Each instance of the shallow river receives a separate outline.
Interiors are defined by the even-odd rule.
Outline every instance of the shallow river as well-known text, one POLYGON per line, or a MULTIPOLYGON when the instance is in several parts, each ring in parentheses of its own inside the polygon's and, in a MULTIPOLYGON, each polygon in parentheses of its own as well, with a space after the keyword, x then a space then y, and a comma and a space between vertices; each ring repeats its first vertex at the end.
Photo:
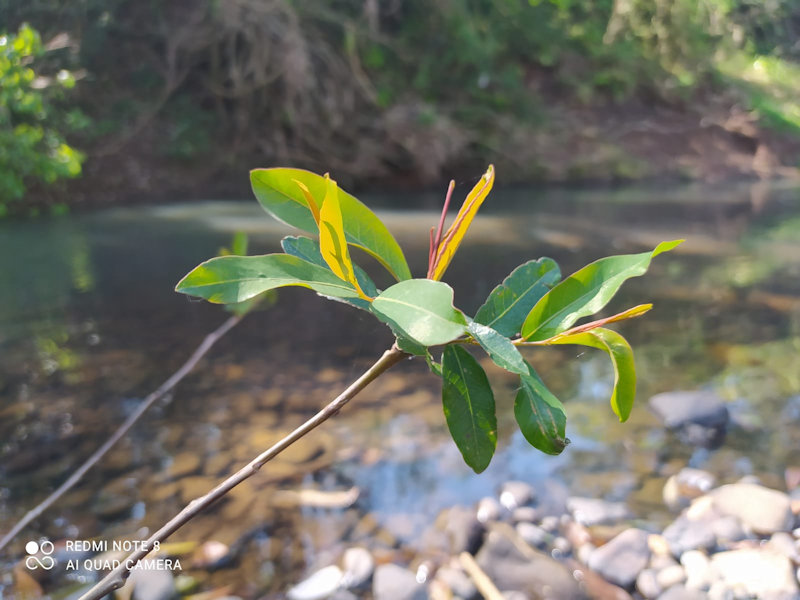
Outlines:
MULTIPOLYGON (((424 544, 423 532, 445 506, 474 503, 512 478, 571 494, 625 501, 642 524, 658 527, 670 518, 660 496, 665 478, 684 465, 705 468, 724 482, 750 474, 782 490, 785 469, 800 463, 800 187, 756 185, 689 187, 669 191, 571 192, 495 191, 448 272, 458 306, 471 314, 493 287, 520 262, 540 256, 554 257, 565 275, 602 255, 651 250, 660 240, 688 239, 677 251, 658 257, 646 276, 627 283, 606 314, 651 300, 656 306, 646 317, 618 326, 635 348, 639 378, 637 405, 628 424, 618 424, 608 405, 613 376, 605 354, 566 347, 530 352, 528 357, 568 408, 570 445, 560 457, 545 456, 530 448, 515 427, 512 412, 513 382, 486 365, 498 391, 499 442, 497 455, 485 473, 476 476, 463 463, 445 428, 436 381, 424 364, 403 363, 374 384, 329 423, 171 538, 196 544, 212 540, 235 549, 235 561, 217 569, 191 567, 203 558, 187 549, 181 582, 197 591, 222 590, 247 598, 279 593, 314 568, 330 563, 346 544, 365 543, 384 561, 403 562, 424 544), (679 442, 647 409, 646 400, 658 391, 710 389, 728 401, 735 422, 719 450, 694 449, 679 442), (324 508, 298 505, 298 490, 330 492, 324 499, 347 506, 324 508)), ((171 291, 181 275, 226 244, 234 230, 251 234, 251 252, 277 252, 284 230, 252 202, 204 203, 100 212, 90 215, 0 225, 0 534, 66 478, 154 388, 167 378, 226 316, 218 307, 191 301, 171 291)), ((12 565, 24 556, 26 540, 141 540, 178 510, 316 411, 348 384, 392 342, 388 330, 362 312, 294 288, 280 290, 273 306, 251 315, 220 342, 167 400, 150 410, 134 429, 77 487, 29 527, 0 557, 0 598, 14 596, 12 565)), ((438 218, 432 209, 382 212, 417 274, 424 272, 428 229, 438 218)), ((85 584, 91 573, 62 571, 38 584, 52 595, 85 584)), ((403 204, 403 198, 364 197, 369 205, 403 204)), ((414 202, 414 207, 435 205, 432 195, 414 202)))

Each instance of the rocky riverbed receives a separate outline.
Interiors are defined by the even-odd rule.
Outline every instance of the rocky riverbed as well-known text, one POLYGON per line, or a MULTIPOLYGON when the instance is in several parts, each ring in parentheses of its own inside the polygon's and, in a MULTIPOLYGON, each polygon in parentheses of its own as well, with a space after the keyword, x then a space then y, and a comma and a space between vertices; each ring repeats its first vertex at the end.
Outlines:
MULTIPOLYGON (((570 495, 566 487, 551 480, 535 486, 522 481, 510 481, 472 506, 455 505, 440 512, 434 523, 423 530, 415 545, 403 544, 368 513, 360 516, 346 534, 348 542, 327 555, 320 555, 306 576, 280 592, 259 597, 295 600, 351 600, 361 598, 379 600, 492 600, 649 599, 666 600, 699 599, 726 600, 743 599, 786 600, 800 598, 798 582, 800 559, 800 489, 796 472, 787 472, 787 484, 796 486, 789 493, 765 487, 752 477, 720 486, 708 471, 685 467, 668 479, 663 491, 664 504, 675 511, 674 519, 661 531, 647 527, 622 503, 570 495)), ((197 600, 223 597, 234 600, 232 585, 196 593, 201 582, 211 583, 215 572, 248 559, 259 536, 251 534, 229 545, 218 541, 165 544, 158 556, 182 561, 186 572, 178 573, 163 569, 135 571, 122 597, 138 600, 166 600, 180 596, 197 600)), ((357 490, 322 493, 305 492, 286 500, 344 515, 357 497, 357 490)), ((71 552, 58 543, 55 555, 60 566, 70 560, 99 562, 124 558, 124 553, 71 552)), ((14 569, 19 593, 37 596, 42 587, 19 565, 14 569)), ((85 569, 69 576, 75 585, 63 590, 62 598, 75 598, 95 576, 85 569)), ((257 582, 244 582, 235 588, 252 587, 257 582)))

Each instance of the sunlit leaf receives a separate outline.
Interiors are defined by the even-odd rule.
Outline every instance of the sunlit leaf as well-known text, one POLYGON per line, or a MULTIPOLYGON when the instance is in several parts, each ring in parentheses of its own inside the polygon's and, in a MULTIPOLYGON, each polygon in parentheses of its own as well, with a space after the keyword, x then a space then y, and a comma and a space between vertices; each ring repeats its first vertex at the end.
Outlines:
POLYGON ((636 376, 633 352, 625 338, 615 331, 601 328, 595 328, 590 331, 554 337, 550 344, 576 344, 601 349, 610 355, 614 369, 615 379, 611 402, 612 409, 622 423, 628 419, 634 402, 636 389, 636 376))
POLYGON ((544 340, 568 329, 580 318, 593 314, 605 306, 627 279, 644 274, 647 270, 652 259, 659 254, 671 250, 683 240, 660 243, 654 251, 637 254, 613 256, 598 260, 581 269, 557 285, 541 298, 529 313, 522 326, 521 335, 526 340, 544 340))
POLYGON ((496 448, 497 436, 497 426, 494 397, 485 373, 476 360, 463 348, 457 345, 447 345, 444 350, 441 368, 443 381, 442 394, 444 414, 451 434, 465 461, 477 473, 483 472, 489 464, 496 448))
POLYGON ((486 172, 468 195, 461 207, 453 223, 444 235, 436 253, 433 276, 433 280, 440 280, 445 272, 462 241, 478 210, 486 197, 491 190, 493 185, 495 174, 493 165, 490 165, 486 172))
POLYGON ((517 348, 510 340, 490 327, 471 321, 468 325, 467 332, 480 344, 495 364, 510 372, 522 375, 527 374, 528 370, 524 360, 517 348))
POLYGON ((520 377, 521 386, 515 398, 514 411, 515 417, 526 440, 533 446, 543 452, 553 455, 560 454, 569 443, 565 435, 566 419, 565 409, 561 403, 547 388, 533 368, 527 363, 528 373, 520 377))
POLYGON ((296 257, 285 254, 271 254, 260 256, 230 256, 213 258, 201 264, 184 277, 176 287, 176 291, 205 299, 211 302, 226 304, 242 302, 271 289, 293 285, 308 287, 323 295, 341 298, 358 298, 358 294, 354 287, 339 278, 329 270, 296 257))
POLYGON ((463 314, 453 306, 453 290, 446 284, 426 279, 413 279, 395 284, 378 295, 371 304, 371 310, 382 321, 390 325, 394 331, 415 342, 424 346, 444 344, 462 335, 466 330, 466 320, 463 314))
POLYGON ((525 318, 534 306, 560 278, 561 274, 557 264, 551 258, 541 258, 521 264, 509 274, 500 285, 494 288, 476 314, 474 320, 479 323, 491 327, 504 336, 510 337, 519 333, 525 318))
MULTIPOLYGON (((262 207, 277 219, 290 225, 311 233, 318 233, 318 228, 304 191, 298 183, 302 184, 313 198, 324 199, 327 191, 327 185, 324 177, 305 170, 285 168, 259 169, 251 171, 251 182, 253 190, 262 207)), ((371 210, 353 196, 340 189, 339 198, 344 230, 348 243, 360 247, 377 259, 398 280, 410 279, 411 275, 402 250, 386 227, 371 210)))
POLYGON ((327 188, 325 199, 319 214, 320 242, 320 251, 323 258, 332 271, 342 279, 353 285, 357 290, 362 298, 366 300, 366 296, 360 288, 355 276, 344 232, 341 211, 339 203, 339 191, 336 182, 326 176, 327 188))

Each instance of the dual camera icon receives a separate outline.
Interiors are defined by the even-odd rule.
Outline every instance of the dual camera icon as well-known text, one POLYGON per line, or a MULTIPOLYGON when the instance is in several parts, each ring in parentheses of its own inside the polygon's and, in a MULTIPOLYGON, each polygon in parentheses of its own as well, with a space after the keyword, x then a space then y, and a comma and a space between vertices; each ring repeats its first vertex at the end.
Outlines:
POLYGON ((39 543, 32 541, 27 542, 25 546, 25 550, 28 555, 25 560, 25 564, 28 569, 33 570, 40 568, 44 570, 51 570, 55 565, 55 559, 51 555, 54 551, 54 545, 50 540, 46 540, 39 543))

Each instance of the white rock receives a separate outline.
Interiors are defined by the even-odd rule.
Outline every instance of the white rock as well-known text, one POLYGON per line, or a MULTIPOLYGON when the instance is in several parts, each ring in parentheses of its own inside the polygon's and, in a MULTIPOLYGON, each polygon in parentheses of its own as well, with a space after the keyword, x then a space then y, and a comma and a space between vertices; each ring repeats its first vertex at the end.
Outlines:
POLYGON ((687 589, 698 590, 705 588, 712 583, 712 574, 710 562, 705 553, 697 550, 690 550, 682 554, 680 558, 680 562, 684 569, 686 576, 686 581, 685 585, 687 589))
POLYGON ((479 522, 485 524, 499 519, 502 511, 502 507, 497 500, 491 497, 485 497, 479 501, 477 508, 476 515, 479 522))
POLYGON ((344 572, 341 584, 344 587, 350 589, 362 587, 368 582, 372 575, 375 567, 375 562, 369 551, 361 547, 352 547, 345 551, 342 561, 344 572))
POLYGON ((664 589, 658 584, 656 573, 653 569, 645 569, 638 574, 636 581, 636 588, 646 599, 657 598, 664 589))
POLYGON ((791 531, 794 519, 789 496, 784 493, 751 483, 737 483, 723 486, 712 491, 709 495, 713 500, 715 510, 721 514, 734 516, 740 519, 744 525, 755 533, 768 535, 778 531, 791 531))
POLYGON ((683 567, 677 565, 668 566, 657 573, 657 581, 661 588, 666 589, 680 583, 684 583, 687 577, 683 567))
POLYGON ((793 598, 798 592, 798 585, 792 565, 788 558, 770 549, 748 548, 717 553, 711 557, 711 564, 721 580, 730 588, 741 588, 746 594, 759 598, 793 598))
POLYGON ((335 592, 341 585, 344 575, 341 569, 337 566, 331 565, 320 570, 314 573, 306 579, 289 589, 287 593, 288 600, 323 600, 335 592))

